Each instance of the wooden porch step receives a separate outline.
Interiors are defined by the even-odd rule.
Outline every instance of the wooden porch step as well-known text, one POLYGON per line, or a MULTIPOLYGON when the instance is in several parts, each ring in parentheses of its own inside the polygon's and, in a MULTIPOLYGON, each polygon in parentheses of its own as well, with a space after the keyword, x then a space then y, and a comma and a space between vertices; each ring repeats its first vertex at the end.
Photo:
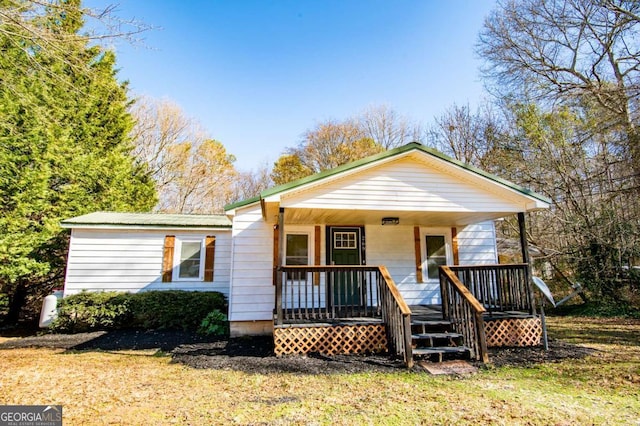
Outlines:
POLYGON ((446 320, 412 320, 411 325, 432 326, 447 326, 451 325, 451 322, 446 320))
POLYGON ((413 348, 413 356, 423 356, 438 355, 438 362, 442 362, 444 354, 467 354, 471 351, 465 346, 447 346, 445 347, 413 348))
POLYGON ((462 337, 462 334, 453 332, 441 332, 437 333, 426 333, 412 334, 412 339, 418 340, 435 339, 453 339, 462 337))

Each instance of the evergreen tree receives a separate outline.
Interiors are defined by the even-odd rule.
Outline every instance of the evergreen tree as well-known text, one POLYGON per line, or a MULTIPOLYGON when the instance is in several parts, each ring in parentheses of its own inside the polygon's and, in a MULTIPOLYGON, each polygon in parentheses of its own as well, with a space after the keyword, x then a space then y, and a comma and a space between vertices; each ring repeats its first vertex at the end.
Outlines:
MULTIPOLYGON (((46 43, 34 39, 19 22, 0 21, 0 80, 0 193, 2 200, 0 207, 0 292, 8 294, 10 305, 8 321, 17 321, 19 312, 30 298, 43 295, 62 282, 67 245, 67 234, 58 225, 62 219, 98 210, 142 211, 151 209, 156 201, 154 186, 146 170, 137 165, 130 154, 131 147, 127 137, 133 122, 127 111, 128 101, 126 84, 119 83, 116 77, 114 53, 92 45, 80 33, 83 24, 80 0, 54 2, 45 8, 30 6, 30 2, 18 2, 25 8, 24 19, 28 19, 30 28, 37 27, 47 35, 46 43)), ((15 7, 16 2, 0 3, 0 8, 15 7)))

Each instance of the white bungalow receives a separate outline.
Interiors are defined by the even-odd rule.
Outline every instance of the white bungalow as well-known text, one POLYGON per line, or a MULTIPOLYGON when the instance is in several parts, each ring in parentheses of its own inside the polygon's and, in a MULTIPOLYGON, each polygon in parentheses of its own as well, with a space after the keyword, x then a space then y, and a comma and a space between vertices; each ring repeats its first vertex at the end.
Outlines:
POLYGON ((229 317, 232 335, 273 333, 277 353, 320 351, 328 353, 385 349, 402 356, 411 365, 412 353, 442 353, 415 344, 422 339, 432 342, 443 337, 447 347, 464 347, 475 358, 486 359, 486 339, 491 340, 491 321, 510 321, 509 326, 526 328, 495 337, 512 344, 537 344, 540 327, 529 279, 527 249, 522 236, 523 265, 498 265, 494 220, 517 214, 523 233, 525 212, 549 208, 550 200, 515 184, 449 158, 417 143, 411 144, 262 192, 258 197, 227 206, 226 216, 170 215, 95 213, 63 221, 63 225, 72 230, 64 295, 84 290, 112 290, 135 291, 164 288, 222 292, 229 297, 229 317), (424 306, 441 306, 440 323, 446 320, 450 327, 444 331, 428 330, 439 321, 424 316, 424 306), (531 335, 526 342, 511 338, 523 334, 531 335))

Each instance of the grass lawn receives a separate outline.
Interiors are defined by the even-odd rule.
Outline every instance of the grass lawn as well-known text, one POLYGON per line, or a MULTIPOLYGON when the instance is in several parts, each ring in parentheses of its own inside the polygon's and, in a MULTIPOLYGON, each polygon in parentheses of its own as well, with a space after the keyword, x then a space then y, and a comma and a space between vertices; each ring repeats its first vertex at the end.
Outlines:
POLYGON ((12 349, 0 351, 0 404, 63 404, 66 425, 94 424, 342 424, 346 425, 367 424, 522 424, 576 425, 584 424, 640 425, 640 320, 600 319, 568 317, 548 318, 551 338, 595 348, 597 352, 587 358, 522 367, 487 368, 472 376, 446 377, 407 372, 331 375, 308 375, 285 373, 265 375, 223 370, 199 370, 171 362, 171 356, 151 350, 112 352, 89 351, 71 352, 60 349, 12 349))

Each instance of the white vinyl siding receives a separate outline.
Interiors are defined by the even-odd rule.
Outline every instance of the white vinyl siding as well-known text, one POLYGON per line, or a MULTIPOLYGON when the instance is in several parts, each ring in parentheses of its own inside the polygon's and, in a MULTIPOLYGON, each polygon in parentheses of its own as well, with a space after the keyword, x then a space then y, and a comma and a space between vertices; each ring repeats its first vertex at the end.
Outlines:
POLYGON ((493 221, 487 221, 460 228, 457 231, 459 262, 462 265, 498 264, 495 227, 493 221))
POLYGON ((417 283, 416 275, 414 241, 414 233, 413 226, 367 226, 365 230, 366 236, 366 247, 367 265, 384 265, 388 269, 398 288, 408 304, 432 304, 439 303, 440 297, 439 286, 437 282, 429 282, 417 283))
MULTIPOLYGON (((273 284, 273 241, 274 225, 265 223, 262 218, 260 206, 249 206, 236 212, 233 222, 233 268, 229 314, 230 321, 249 321, 272 320, 275 303, 275 288, 273 284)), ((286 251, 286 235, 306 235, 308 243, 308 264, 312 264, 315 256, 314 247, 314 226, 301 226, 289 225, 285 223, 284 230, 286 251)), ((313 285, 310 281, 309 286, 313 285)))
MULTIPOLYGON (((92 229, 74 228, 71 233, 65 283, 65 295, 74 294, 84 290, 91 291, 124 291, 131 292, 172 289, 202 291, 217 291, 229 295, 231 230, 190 231, 123 229, 92 229), (213 235, 217 238, 214 263, 214 282, 204 282, 199 278, 193 280, 183 279, 171 282, 162 282, 162 274, 164 239, 166 235, 179 235, 184 238, 202 242, 207 235, 213 235)), ((174 254, 174 259, 180 258, 177 250, 174 254)))
MULTIPOLYGON (((418 284, 416 276, 414 240, 413 226, 372 226, 366 226, 366 247, 367 265, 382 265, 386 266, 408 305, 429 304, 439 304, 441 300, 439 284, 438 280, 428 280, 425 267, 423 270, 424 281, 418 284)), ((461 265, 490 264, 497 262, 497 252, 495 240, 495 231, 493 222, 489 221, 464 227, 457 230, 458 250, 461 265)), ((447 263, 451 264, 452 256, 450 238, 450 229, 436 228, 421 228, 420 238, 423 266, 426 260, 424 247, 427 235, 444 235, 447 246, 447 263)))
POLYGON ((233 243, 232 266, 233 270, 229 303, 229 321, 271 320, 273 316, 274 303, 273 268, 273 224, 266 223, 262 217, 260 205, 252 205, 238 210, 233 220, 233 243))
POLYGON ((331 180, 306 190, 296 191, 282 196, 280 207, 367 210, 441 212, 518 212, 526 208, 523 200, 506 190, 500 189, 477 180, 469 181, 468 173, 453 175, 450 171, 437 169, 437 164, 426 164, 407 158, 389 162, 352 175, 331 180))

